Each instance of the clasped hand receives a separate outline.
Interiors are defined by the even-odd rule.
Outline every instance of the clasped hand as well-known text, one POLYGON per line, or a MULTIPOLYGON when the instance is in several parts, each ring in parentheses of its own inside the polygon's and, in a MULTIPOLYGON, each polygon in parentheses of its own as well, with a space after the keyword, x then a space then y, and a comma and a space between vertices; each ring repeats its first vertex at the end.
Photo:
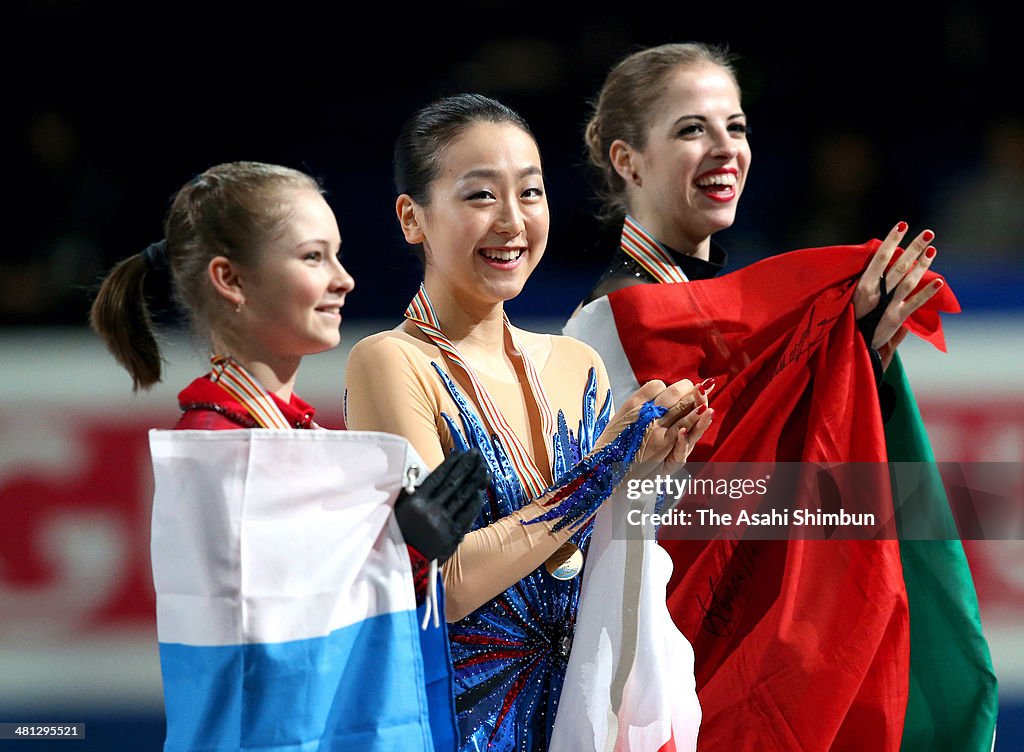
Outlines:
POLYGON ((713 387, 713 380, 709 379, 696 386, 686 378, 669 385, 660 380, 648 381, 628 398, 615 414, 598 439, 595 450, 599 449, 613 441, 624 429, 636 421, 641 407, 649 401, 667 410, 664 414, 652 422, 646 433, 642 444, 633 463, 664 463, 683 464, 690 452, 711 423, 714 412, 708 405, 707 395, 713 387))

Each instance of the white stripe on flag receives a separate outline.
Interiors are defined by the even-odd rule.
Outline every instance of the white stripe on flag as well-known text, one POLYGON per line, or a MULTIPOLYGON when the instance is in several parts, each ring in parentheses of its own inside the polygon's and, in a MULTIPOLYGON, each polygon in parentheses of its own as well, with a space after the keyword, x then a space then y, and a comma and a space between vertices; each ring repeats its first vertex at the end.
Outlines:
POLYGON ((404 439, 386 434, 344 431, 273 432, 258 430, 210 431, 153 431, 150 435, 155 481, 152 546, 153 571, 158 603, 158 640, 193 645, 232 645, 244 642, 275 642, 318 637, 367 618, 396 611, 416 610, 407 553, 391 511, 411 449, 404 439))
MULTIPOLYGON (((368 752, 433 752, 433 735, 410 563, 391 508, 409 464, 421 463, 404 439, 384 433, 322 431, 151 431, 150 438, 155 480, 152 553, 167 728, 165 752, 192 750, 295 752, 316 749, 359 749, 368 752)), ((438 718, 438 723, 454 729, 454 720, 438 718)))
MULTIPOLYGON (((647 514, 655 510, 656 498, 649 494, 635 500, 626 499, 627 478, 597 513, 587 555, 575 635, 550 747, 551 752, 650 752, 695 750, 701 712, 695 689, 693 649, 672 621, 665 600, 665 588, 672 571, 671 559, 655 540, 655 531, 649 523, 640 528, 623 523, 630 508, 647 514)), ((606 295, 578 309, 564 326, 563 333, 591 345, 600 353, 613 388, 613 404, 621 405, 639 386, 619 339, 610 303, 606 295)))
POLYGON ((626 496, 628 477, 597 513, 587 555, 576 629, 550 746, 551 752, 692 752, 696 747, 701 711, 695 691, 693 648, 674 624, 666 606, 665 589, 673 568, 671 559, 655 540, 655 528, 648 522, 640 527, 628 524, 628 510, 650 514, 655 510, 656 498, 649 494, 633 501, 626 496))

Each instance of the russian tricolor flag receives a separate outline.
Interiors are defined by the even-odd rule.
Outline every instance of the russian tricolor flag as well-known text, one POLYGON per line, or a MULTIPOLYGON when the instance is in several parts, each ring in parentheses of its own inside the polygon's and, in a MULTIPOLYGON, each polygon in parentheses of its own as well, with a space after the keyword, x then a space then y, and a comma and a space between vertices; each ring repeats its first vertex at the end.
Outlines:
POLYGON ((407 551, 391 509, 409 466, 420 462, 404 438, 382 433, 335 431, 253 431, 151 431, 150 438, 155 483, 151 558, 157 597, 157 621, 167 720, 166 752, 182 750, 288 752, 316 750, 394 750, 427 752, 452 746, 455 733, 445 627, 430 627, 421 635, 407 551))

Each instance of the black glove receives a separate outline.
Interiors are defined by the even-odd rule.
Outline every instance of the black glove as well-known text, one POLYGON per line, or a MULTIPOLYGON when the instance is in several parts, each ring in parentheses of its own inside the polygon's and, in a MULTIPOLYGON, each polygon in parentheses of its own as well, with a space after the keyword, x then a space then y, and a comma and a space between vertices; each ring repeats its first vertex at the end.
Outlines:
POLYGON ((885 274, 881 274, 879 282, 879 288, 880 296, 875 308, 870 311, 857 321, 857 327, 864 338, 869 348, 871 348, 875 332, 887 307, 892 300, 896 290, 887 290, 885 274))
POLYGON ((445 560, 453 553, 480 512, 485 499, 483 490, 489 480, 486 466, 479 450, 473 449, 469 451, 451 454, 432 472, 414 492, 401 491, 395 503, 395 515, 406 543, 412 546, 427 559, 445 560))
POLYGON ((875 332, 885 311, 895 294, 895 290, 890 291, 886 289, 885 275, 883 273, 880 278, 880 298, 874 309, 866 314, 856 322, 857 328, 865 342, 871 359, 872 367, 877 387, 882 385, 883 369, 880 353, 872 345, 875 332))
POLYGON ((887 307, 893 298, 895 290, 887 291, 885 277, 883 273, 880 278, 880 298, 875 308, 857 322, 857 328, 865 342, 868 350, 878 392, 883 423, 887 423, 895 408, 896 395, 892 387, 883 382, 884 371, 880 353, 872 345, 875 331, 887 307))

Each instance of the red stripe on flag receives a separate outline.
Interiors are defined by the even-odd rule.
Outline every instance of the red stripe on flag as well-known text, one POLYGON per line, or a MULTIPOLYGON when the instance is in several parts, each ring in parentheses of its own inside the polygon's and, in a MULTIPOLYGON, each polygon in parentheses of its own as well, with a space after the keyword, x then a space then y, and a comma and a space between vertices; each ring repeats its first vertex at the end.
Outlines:
MULTIPOLYGON (((708 749, 785 748, 898 750, 908 695, 909 649, 908 611, 898 541, 663 541, 676 567, 667 591, 673 619, 694 647, 697 688, 703 712, 700 740, 708 749)), ((860 345, 850 302, 855 284, 879 243, 799 251, 775 256, 719 278, 684 284, 634 286, 608 295, 621 344, 637 381, 716 378, 714 423, 691 454, 691 460, 710 462, 886 462, 886 448, 876 389, 866 348, 860 345)), ((944 350, 939 311, 960 311, 948 284, 907 322, 908 329, 944 350)), ((922 287, 939 276, 927 272, 922 287)))
POLYGON ((670 737, 668 741, 659 748, 657 752, 676 752, 676 747, 675 743, 674 734, 670 732, 670 737))

